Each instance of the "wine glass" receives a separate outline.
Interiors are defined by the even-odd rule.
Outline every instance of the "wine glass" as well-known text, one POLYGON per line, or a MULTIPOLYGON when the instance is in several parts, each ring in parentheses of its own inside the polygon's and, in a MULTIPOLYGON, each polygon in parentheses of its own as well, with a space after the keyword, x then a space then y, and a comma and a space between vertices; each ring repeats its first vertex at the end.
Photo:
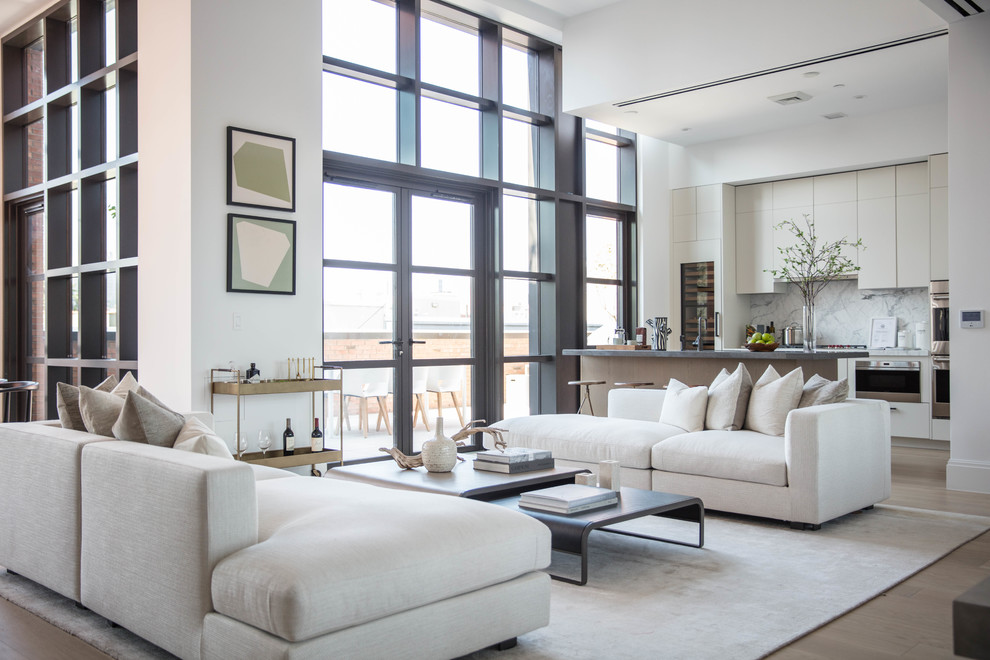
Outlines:
POLYGON ((259 446, 263 453, 263 456, 266 455, 267 451, 272 445, 272 441, 270 432, 266 431, 259 431, 259 446))
POLYGON ((248 437, 246 433, 241 433, 236 436, 237 443, 237 447, 239 456, 244 454, 248 448, 248 437))

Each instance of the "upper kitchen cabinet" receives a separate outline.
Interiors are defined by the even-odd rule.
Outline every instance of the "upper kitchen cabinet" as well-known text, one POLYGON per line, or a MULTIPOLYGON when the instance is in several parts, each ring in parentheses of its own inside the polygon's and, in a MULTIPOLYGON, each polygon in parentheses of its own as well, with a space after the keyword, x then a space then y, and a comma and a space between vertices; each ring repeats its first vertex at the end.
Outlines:
POLYGON ((774 251, 773 242, 773 185, 768 183, 741 186, 735 187, 736 223, 736 293, 741 294, 774 292, 774 282, 772 274, 765 269, 772 267, 774 251))
POLYGON ((897 286, 896 213, 896 176, 894 167, 883 167, 856 172, 858 196, 857 206, 858 220, 858 236, 866 247, 860 252, 858 283, 859 289, 893 288, 897 286))
POLYGON ((929 157, 930 191, 930 263, 932 280, 948 279, 948 154, 936 154, 929 157))
POLYGON ((897 260, 897 287, 927 287, 931 279, 930 263, 931 257, 929 175, 927 162, 896 166, 896 211, 897 233, 896 238, 897 260))
POLYGON ((858 233, 866 248, 860 252, 860 268, 858 284, 860 289, 907 287, 927 287, 931 278, 932 246, 929 169, 926 162, 866 170, 858 172, 858 233))
MULTIPOLYGON (((814 207, 813 216, 817 234, 822 241, 834 242, 844 239, 855 243, 857 235, 857 180, 856 173, 850 172, 814 177, 814 207)), ((859 251, 854 247, 845 247, 841 253, 855 264, 859 263, 859 251)))
POLYGON ((708 336, 712 339, 716 349, 742 345, 743 325, 748 319, 748 308, 736 294, 735 276, 736 272, 736 197, 732 186, 715 184, 673 190, 671 196, 671 238, 672 242, 670 327, 675 331, 673 347, 679 346, 680 335, 684 335, 688 344, 697 334, 697 318, 685 319, 684 309, 710 310, 711 316, 708 320, 708 336), (702 265, 710 280, 702 293, 706 298, 703 305, 696 299, 686 300, 683 292, 692 288, 697 282, 681 282, 687 272, 697 274, 702 265))

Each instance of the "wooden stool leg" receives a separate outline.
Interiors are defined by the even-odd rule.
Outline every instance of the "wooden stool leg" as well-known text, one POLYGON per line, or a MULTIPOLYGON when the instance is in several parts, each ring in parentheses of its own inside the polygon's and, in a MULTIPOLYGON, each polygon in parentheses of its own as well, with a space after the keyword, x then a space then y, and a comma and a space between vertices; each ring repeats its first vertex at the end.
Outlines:
POLYGON ((368 408, 367 399, 363 396, 360 400, 360 404, 359 423, 365 439, 368 434, 369 427, 368 408))
POLYGON ((462 428, 465 424, 460 403, 458 402, 457 393, 455 392, 450 392, 450 394, 455 406, 455 410, 459 419, 462 428))
POLYGON ((391 422, 387 407, 387 401, 386 397, 377 397, 379 405, 379 412, 380 418, 384 418, 386 429, 389 435, 393 434, 391 422))

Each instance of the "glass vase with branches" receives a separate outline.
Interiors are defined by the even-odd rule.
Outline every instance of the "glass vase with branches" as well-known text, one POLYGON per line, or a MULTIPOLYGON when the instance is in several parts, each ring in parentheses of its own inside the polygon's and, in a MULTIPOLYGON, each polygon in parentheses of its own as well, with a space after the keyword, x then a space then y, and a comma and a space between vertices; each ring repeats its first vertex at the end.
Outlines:
POLYGON ((856 273, 861 269, 844 251, 850 249, 865 249, 862 240, 850 241, 846 237, 833 241, 824 241, 817 235, 813 218, 808 214, 803 214, 803 223, 795 222, 792 218, 775 225, 776 230, 790 232, 794 239, 793 244, 776 248, 781 256, 781 265, 777 268, 767 269, 775 278, 794 283, 800 291, 804 308, 804 349, 813 351, 815 346, 814 309, 816 298, 831 281, 856 273))

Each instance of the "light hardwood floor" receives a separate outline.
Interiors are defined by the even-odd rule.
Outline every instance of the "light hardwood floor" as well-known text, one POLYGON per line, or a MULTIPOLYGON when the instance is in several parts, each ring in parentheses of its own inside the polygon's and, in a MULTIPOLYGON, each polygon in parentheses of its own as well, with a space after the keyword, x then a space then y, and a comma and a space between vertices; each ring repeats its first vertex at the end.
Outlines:
MULTIPOLYGON (((952 658, 951 602, 958 595, 990 575, 990 532, 987 532, 919 573, 865 604, 771 655, 774 660, 866 659, 903 657, 913 660, 952 658)), ((894 447, 892 464, 892 497, 885 503, 934 510, 990 516, 990 495, 947 491, 944 487, 947 452, 894 447)), ((110 657, 20 608, 0 598, 0 660, 104 660, 110 657)))

